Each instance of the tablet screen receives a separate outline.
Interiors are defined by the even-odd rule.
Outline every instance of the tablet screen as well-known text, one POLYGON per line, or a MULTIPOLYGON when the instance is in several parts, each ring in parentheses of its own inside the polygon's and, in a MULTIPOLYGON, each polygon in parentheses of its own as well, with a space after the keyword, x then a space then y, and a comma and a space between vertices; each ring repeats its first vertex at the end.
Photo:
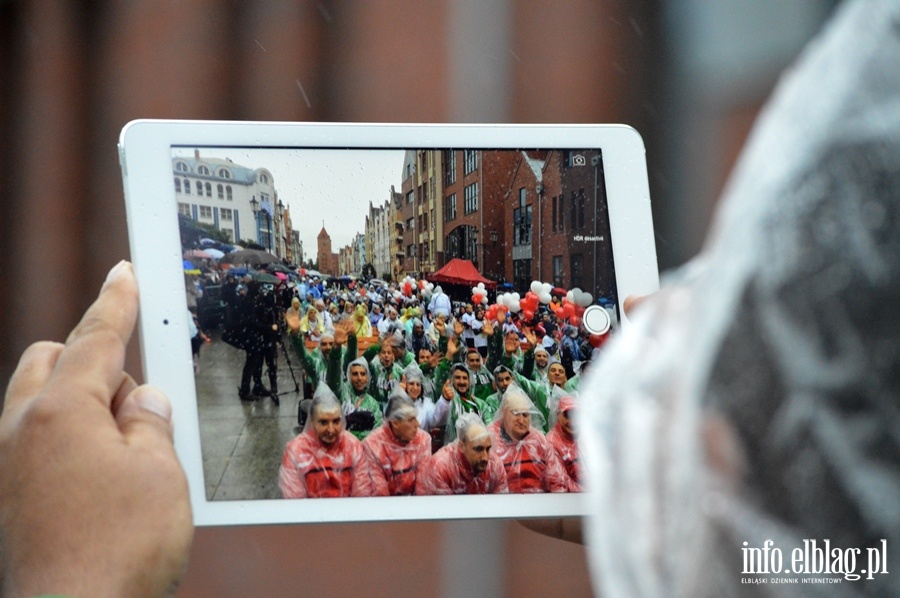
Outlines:
MULTIPOLYGON (((457 447, 456 424, 466 412, 476 413, 495 435, 490 460, 474 456, 472 441, 448 462, 471 474, 498 461, 510 492, 580 491, 577 448, 572 445, 569 403, 583 372, 609 335, 589 333, 618 328, 619 312, 602 155, 599 149, 380 149, 196 147, 174 146, 171 154, 190 326, 206 498, 211 501, 271 499, 296 496, 298 483, 307 496, 343 496, 341 456, 326 462, 321 457, 336 442, 308 411, 317 387, 328 384, 341 405, 341 425, 376 462, 385 441, 403 447, 421 442, 421 433, 405 440, 404 419, 387 407, 392 395, 406 394, 417 407, 414 419, 426 437, 429 463, 457 447), (529 400, 524 409, 498 409, 507 375, 529 400), (553 460, 523 440, 528 436, 557 451, 553 475, 523 462, 553 460), (529 413, 530 427, 516 433, 515 411, 529 413), (358 356, 365 360, 367 368, 347 367, 358 356), (301 465, 302 455, 316 455, 312 466, 301 465), (518 447, 516 458, 498 440, 518 447), (442 399, 448 379, 452 400, 442 399), (351 378, 365 368, 365 381, 351 378), (587 308, 593 328, 583 318, 587 308)), ((444 486, 424 483, 417 456, 404 467, 369 468, 387 483, 355 490, 356 495, 445 493, 444 486)))

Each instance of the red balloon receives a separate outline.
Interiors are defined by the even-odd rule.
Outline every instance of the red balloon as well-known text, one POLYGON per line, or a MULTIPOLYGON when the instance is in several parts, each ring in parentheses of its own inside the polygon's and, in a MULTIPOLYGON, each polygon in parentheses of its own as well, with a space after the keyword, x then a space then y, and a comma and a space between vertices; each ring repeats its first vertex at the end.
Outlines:
POLYGON ((580 317, 576 315, 573 315, 569 317, 569 323, 574 326, 580 326, 582 321, 581 317, 580 317))
POLYGON ((530 321, 533 320, 534 316, 534 311, 531 309, 524 309, 524 307, 522 311, 524 317, 526 321, 530 321))
POLYGON ((593 335, 593 334, 589 336, 589 342, 593 348, 597 348, 601 346, 609 337, 609 332, 602 335, 593 335))
POLYGON ((554 310, 554 312, 557 318, 561 320, 566 318, 566 316, 564 307, 559 307, 554 310))
POLYGON ((489 307, 486 313, 486 317, 491 320, 495 320, 499 306, 495 304, 489 307))
POLYGON ((574 307, 571 303, 564 305, 563 309, 566 319, 575 315, 575 311, 574 307))

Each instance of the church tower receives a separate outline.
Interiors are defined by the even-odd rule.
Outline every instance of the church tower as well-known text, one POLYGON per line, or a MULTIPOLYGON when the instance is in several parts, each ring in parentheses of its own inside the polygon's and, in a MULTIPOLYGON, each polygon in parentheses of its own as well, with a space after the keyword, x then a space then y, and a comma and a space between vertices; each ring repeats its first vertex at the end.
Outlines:
POLYGON ((324 275, 335 275, 335 269, 332 263, 332 255, 331 240, 324 226, 324 221, 323 226, 317 238, 317 258, 319 269, 324 275))

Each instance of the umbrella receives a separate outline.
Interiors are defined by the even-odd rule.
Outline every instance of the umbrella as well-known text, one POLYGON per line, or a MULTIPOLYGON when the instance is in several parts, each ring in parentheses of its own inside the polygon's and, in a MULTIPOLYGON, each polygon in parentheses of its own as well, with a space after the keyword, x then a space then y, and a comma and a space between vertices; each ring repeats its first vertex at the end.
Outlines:
POLYGON ((271 274, 265 273, 257 273, 253 275, 253 280, 263 283, 271 283, 276 284, 280 282, 280 279, 275 276, 271 274))
POLYGON ((208 259, 213 257, 209 250, 192 249, 184 253, 184 258, 193 258, 208 259))
POLYGON ((208 248, 203 251, 206 253, 213 259, 220 259, 225 255, 225 252, 219 250, 214 248, 208 248))
POLYGON ((227 254, 220 260, 224 263, 256 265, 275 263, 281 262, 278 257, 266 251, 250 249, 244 249, 227 254))
POLYGON ((185 259, 184 261, 183 259, 183 269, 186 270, 192 270, 196 269, 196 266, 189 260, 185 259))

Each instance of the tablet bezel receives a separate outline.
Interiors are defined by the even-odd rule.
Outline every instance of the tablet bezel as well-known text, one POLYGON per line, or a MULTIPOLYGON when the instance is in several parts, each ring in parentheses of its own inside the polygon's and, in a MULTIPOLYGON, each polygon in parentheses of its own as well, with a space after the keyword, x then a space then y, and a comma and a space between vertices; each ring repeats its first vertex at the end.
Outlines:
POLYGON ((619 302, 629 295, 643 295, 655 291, 659 285, 644 146, 640 134, 626 125, 485 125, 365 124, 139 120, 128 123, 120 133, 119 150, 124 182, 129 243, 142 300, 139 322, 144 378, 170 396, 174 412, 176 451, 188 477, 195 524, 204 525, 550 517, 581 516, 588 512, 585 493, 529 495, 385 497, 304 500, 302 504, 289 500, 206 500, 197 403, 188 332, 176 198, 172 185, 172 146, 269 148, 280 147, 326 148, 467 149, 601 149, 604 168, 609 218, 619 302))

